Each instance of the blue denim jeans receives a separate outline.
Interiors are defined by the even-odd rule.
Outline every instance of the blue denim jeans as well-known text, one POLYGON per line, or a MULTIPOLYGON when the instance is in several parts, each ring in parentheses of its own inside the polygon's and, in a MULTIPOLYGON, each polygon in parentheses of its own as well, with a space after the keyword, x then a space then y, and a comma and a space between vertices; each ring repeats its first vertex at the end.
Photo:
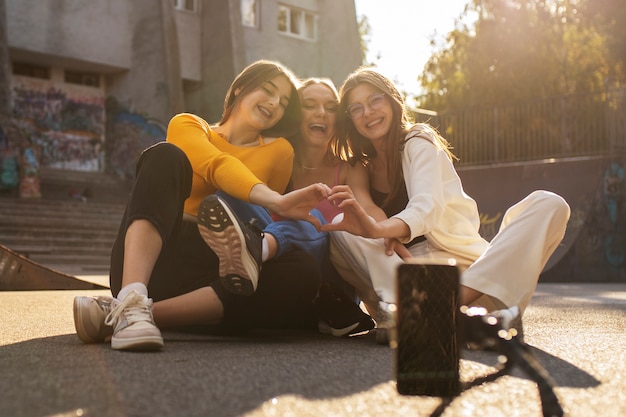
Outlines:
MULTIPOLYGON (((246 223, 255 218, 258 226, 266 234, 270 234, 277 240, 277 257, 296 248, 302 249, 313 255, 322 262, 328 259, 329 243, 329 234, 326 232, 320 232, 310 223, 306 221, 285 219, 285 220, 274 221, 268 210, 261 206, 239 200, 219 190, 216 194, 223 199, 242 221, 246 223)), ((325 220, 322 214, 315 208, 311 213, 324 224, 325 220)))
MULTIPOLYGON (((306 251, 318 260, 321 272, 321 281, 331 282, 341 287, 347 295, 354 297, 354 289, 342 279, 330 261, 330 238, 328 232, 320 232, 310 223, 306 221, 289 219, 274 221, 267 209, 261 206, 239 200, 219 190, 216 194, 225 201, 242 222, 246 223, 255 218, 256 223, 262 230, 264 234, 271 234, 276 240, 278 245, 276 257, 297 249, 306 251)), ((319 210, 315 209, 310 213, 321 221, 322 225, 327 222, 319 210)))

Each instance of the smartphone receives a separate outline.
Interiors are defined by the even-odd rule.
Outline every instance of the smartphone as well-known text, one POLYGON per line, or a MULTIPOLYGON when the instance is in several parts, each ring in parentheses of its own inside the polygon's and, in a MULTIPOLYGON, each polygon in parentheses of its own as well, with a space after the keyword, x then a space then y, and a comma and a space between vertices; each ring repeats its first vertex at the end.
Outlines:
POLYGON ((453 259, 447 263, 431 264, 405 263, 400 265, 397 274, 396 339, 392 345, 395 349, 395 363, 397 390, 401 395, 417 395, 447 397, 452 397, 460 394, 459 365, 460 358, 457 326, 460 312, 458 302, 459 280, 459 272, 453 259))

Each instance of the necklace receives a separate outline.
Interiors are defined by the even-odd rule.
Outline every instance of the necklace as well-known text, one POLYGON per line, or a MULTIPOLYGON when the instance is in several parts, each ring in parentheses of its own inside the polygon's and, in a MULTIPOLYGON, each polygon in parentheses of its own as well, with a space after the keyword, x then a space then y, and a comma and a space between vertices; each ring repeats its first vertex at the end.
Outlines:
POLYGON ((306 170, 316 170, 320 168, 320 166, 316 167, 309 167, 305 166, 300 162, 298 160, 298 165, 302 168, 306 170))
POLYGON ((299 164, 301 168, 305 169, 306 170, 316 170, 320 167, 308 167, 301 164, 299 164))

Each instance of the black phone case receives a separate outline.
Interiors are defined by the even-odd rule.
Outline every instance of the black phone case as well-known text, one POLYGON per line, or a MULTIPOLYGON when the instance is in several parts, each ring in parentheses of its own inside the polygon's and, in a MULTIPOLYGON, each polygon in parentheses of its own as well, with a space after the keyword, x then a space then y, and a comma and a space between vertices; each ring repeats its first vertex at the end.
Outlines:
POLYGON ((396 349, 396 373, 397 391, 403 395, 418 395, 448 397, 456 396, 460 391, 459 370, 459 344, 457 330, 457 322, 459 314, 458 296, 459 272, 455 265, 430 265, 406 263, 399 266, 397 278, 398 283, 396 329, 397 344, 396 349))

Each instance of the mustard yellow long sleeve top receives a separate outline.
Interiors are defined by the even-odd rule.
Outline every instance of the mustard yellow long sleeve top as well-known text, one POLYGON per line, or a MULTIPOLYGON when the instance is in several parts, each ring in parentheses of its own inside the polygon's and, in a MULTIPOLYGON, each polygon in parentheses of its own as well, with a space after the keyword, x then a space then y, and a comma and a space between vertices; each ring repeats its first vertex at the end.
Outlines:
POLYGON ((184 212, 196 216, 200 204, 204 197, 219 190, 244 201, 249 201, 249 193, 256 184, 263 183, 273 190, 282 194, 287 186, 292 172, 294 153, 292 146, 286 139, 280 138, 267 142, 261 137, 257 146, 245 147, 232 145, 224 138, 215 132, 205 120, 193 114, 183 113, 173 117, 168 126, 166 140, 183 150, 190 162, 193 170, 192 188, 190 196, 185 203, 184 212))

